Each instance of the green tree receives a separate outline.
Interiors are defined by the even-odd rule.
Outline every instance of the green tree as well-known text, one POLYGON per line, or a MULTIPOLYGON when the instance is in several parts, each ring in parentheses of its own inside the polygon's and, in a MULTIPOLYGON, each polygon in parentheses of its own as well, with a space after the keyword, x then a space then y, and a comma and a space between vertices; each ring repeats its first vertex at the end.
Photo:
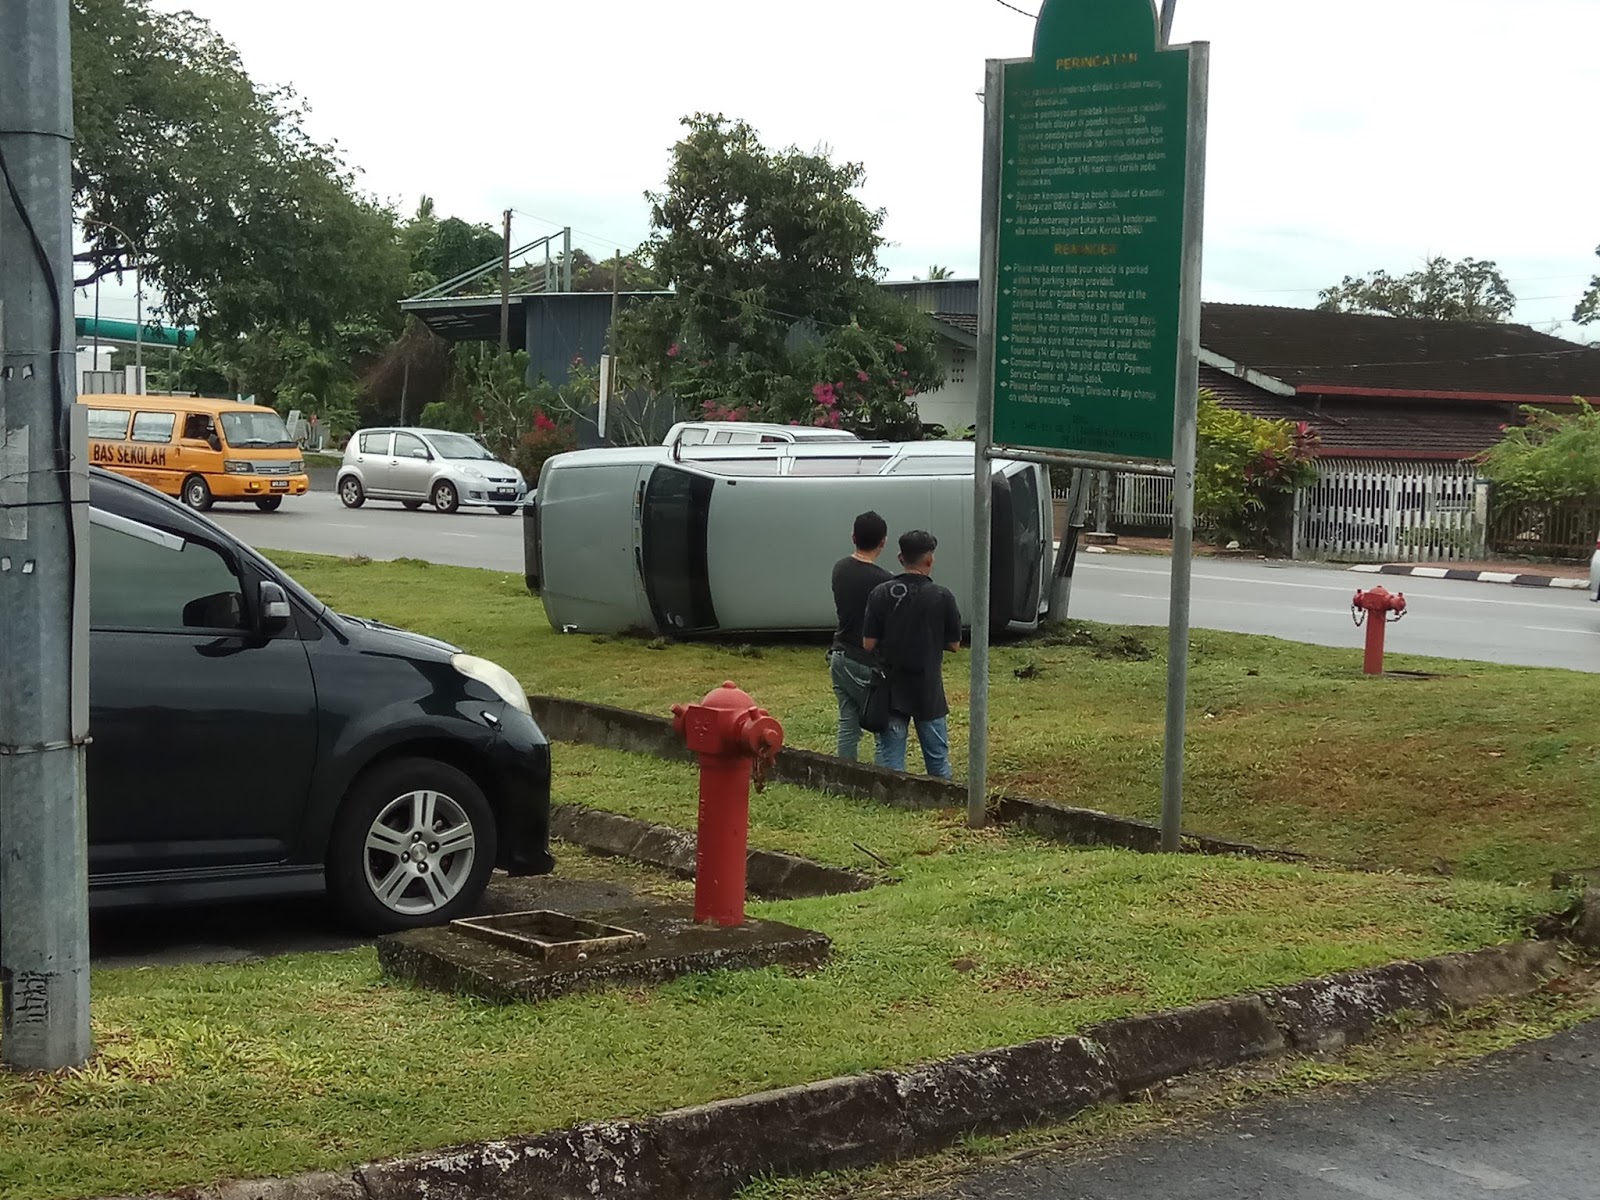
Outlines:
POLYGON ((1379 269, 1368 276, 1348 276, 1339 284, 1321 291, 1319 310, 1430 319, 1495 322, 1509 321, 1515 310, 1516 298, 1494 261, 1466 258, 1454 263, 1440 256, 1428 257, 1422 269, 1398 277, 1379 269))
POLYGON ((393 213, 354 194, 352 177, 333 148, 313 141, 303 129, 304 110, 291 91, 260 89, 246 75, 236 53, 206 22, 188 12, 160 13, 146 0, 71 0, 75 129, 72 202, 86 222, 79 285, 126 271, 138 257, 146 277, 164 296, 163 316, 219 337, 279 325, 325 338, 341 323, 370 316, 376 295, 389 299, 403 283, 404 266, 395 243, 393 213))
POLYGON ((926 278, 929 281, 940 281, 950 279, 954 277, 954 273, 950 268, 940 265, 935 264, 929 266, 926 278))
POLYGON ((1496 503, 1510 501, 1551 502, 1565 500, 1600 501, 1600 412, 1579 397, 1573 412, 1561 414, 1530 406, 1522 407, 1526 418, 1523 425, 1504 427, 1504 438, 1482 456, 1484 471, 1494 484, 1496 503))
POLYGON ((826 151, 768 150, 748 123, 699 113, 683 120, 688 134, 675 146, 664 190, 650 195, 653 231, 647 250, 653 273, 675 293, 629 309, 617 333, 624 378, 630 387, 653 395, 668 393, 691 412, 722 413, 740 410, 762 419, 837 426, 880 436, 918 436, 921 429, 912 397, 942 382, 935 334, 926 318, 877 288, 883 212, 867 208, 856 195, 866 176, 859 163, 834 163, 826 151))
MULTIPOLYGON (((1576 324, 1590 324, 1600 319, 1600 273, 1592 277, 1583 296, 1575 308, 1572 319, 1576 324)), ((1596 247, 1596 255, 1600 257, 1600 247, 1596 247)))

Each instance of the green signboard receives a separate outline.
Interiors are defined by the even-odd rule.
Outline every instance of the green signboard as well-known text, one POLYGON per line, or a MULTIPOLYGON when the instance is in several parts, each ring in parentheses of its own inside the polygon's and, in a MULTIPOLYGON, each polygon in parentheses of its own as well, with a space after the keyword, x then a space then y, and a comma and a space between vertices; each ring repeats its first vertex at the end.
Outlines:
POLYGON ((1192 108, 1203 108, 1203 47, 1158 48, 1157 18, 1152 0, 1047 0, 1038 22, 1033 59, 1004 63, 998 209, 994 328, 994 442, 1002 446, 1156 461, 1172 460, 1182 323, 1180 309, 1189 270, 1198 270, 1198 203, 1194 204, 1186 243, 1186 199, 1199 188, 1190 178, 1192 108), (1200 54, 1200 104, 1191 103, 1191 59, 1200 54))

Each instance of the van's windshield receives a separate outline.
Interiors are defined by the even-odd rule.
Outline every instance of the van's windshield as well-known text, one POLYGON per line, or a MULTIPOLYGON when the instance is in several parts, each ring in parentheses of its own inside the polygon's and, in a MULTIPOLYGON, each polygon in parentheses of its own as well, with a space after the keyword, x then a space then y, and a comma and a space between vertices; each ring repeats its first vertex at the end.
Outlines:
POLYGON ((293 448, 298 444, 290 439, 282 418, 274 412, 247 411, 234 413, 224 412, 220 418, 226 441, 232 448, 293 448))

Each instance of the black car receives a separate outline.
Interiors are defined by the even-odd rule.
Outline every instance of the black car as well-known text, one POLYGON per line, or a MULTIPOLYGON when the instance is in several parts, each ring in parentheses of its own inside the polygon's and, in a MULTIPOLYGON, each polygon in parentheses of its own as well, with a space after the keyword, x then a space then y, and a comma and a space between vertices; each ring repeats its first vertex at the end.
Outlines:
POLYGON ((371 932, 447 922, 475 905, 496 865, 515 875, 545 874, 554 868, 548 845, 550 753, 520 685, 506 670, 432 639, 333 612, 260 556, 208 520, 138 483, 96 469, 90 483, 91 744, 87 750, 91 903, 97 908, 329 892, 351 920, 371 932))

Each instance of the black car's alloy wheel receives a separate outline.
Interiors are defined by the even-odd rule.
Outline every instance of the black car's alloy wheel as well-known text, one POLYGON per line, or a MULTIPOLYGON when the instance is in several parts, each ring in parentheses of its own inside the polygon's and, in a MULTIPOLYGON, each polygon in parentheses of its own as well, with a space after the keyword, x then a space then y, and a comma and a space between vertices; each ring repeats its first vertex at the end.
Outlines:
POLYGON ((349 918, 364 930, 380 932, 444 923, 472 910, 486 886, 497 855, 497 832, 491 807, 480 788, 464 773, 444 763, 425 759, 402 759, 379 766, 357 781, 339 814, 331 837, 326 872, 330 892, 349 918))

